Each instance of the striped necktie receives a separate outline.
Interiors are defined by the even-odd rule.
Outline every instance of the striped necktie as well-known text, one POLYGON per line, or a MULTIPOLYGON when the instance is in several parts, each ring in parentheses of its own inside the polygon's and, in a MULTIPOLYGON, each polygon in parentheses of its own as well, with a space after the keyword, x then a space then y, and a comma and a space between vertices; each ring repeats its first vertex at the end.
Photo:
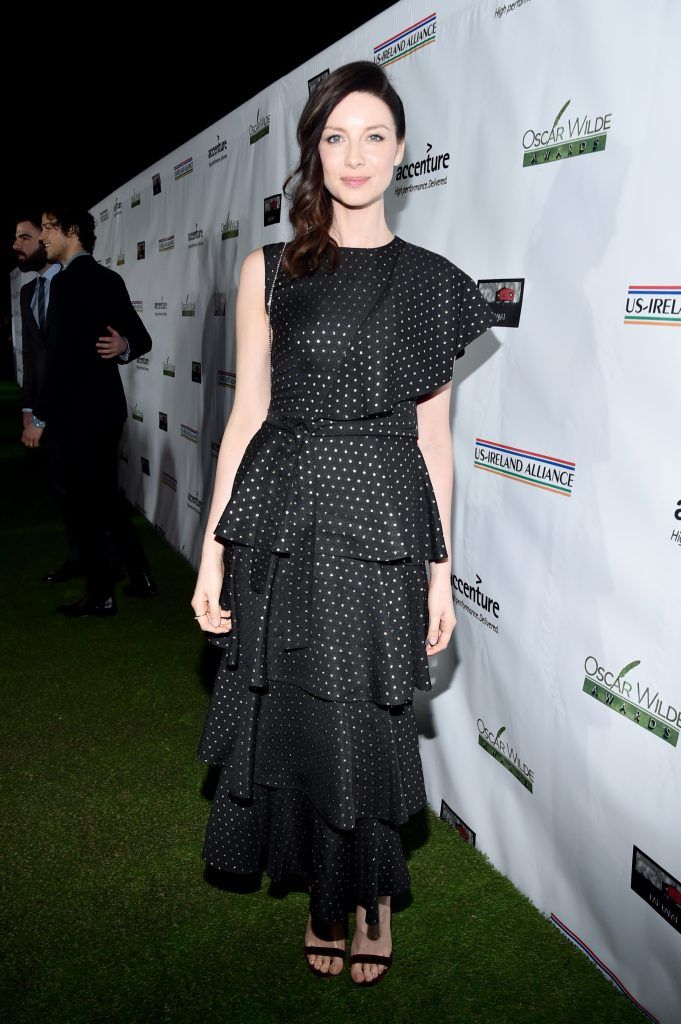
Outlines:
POLYGON ((45 317, 45 282, 44 277, 41 276, 38 281, 37 319, 41 331, 44 331, 45 317))

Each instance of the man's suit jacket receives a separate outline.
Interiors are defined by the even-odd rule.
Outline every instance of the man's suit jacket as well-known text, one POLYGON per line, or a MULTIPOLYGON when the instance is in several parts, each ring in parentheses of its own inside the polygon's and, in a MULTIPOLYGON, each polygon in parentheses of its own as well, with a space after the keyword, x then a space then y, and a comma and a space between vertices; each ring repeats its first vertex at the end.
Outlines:
POLYGON ((96 348, 99 337, 108 334, 107 325, 111 326, 129 341, 131 362, 152 349, 151 337, 133 306, 124 283, 119 274, 97 263, 89 253, 75 258, 52 279, 45 328, 47 353, 45 369, 33 413, 56 429, 119 429, 127 417, 127 407, 117 359, 103 359, 96 348))
POLYGON ((36 278, 23 285, 20 291, 20 302, 22 338, 22 353, 23 371, 21 400, 22 408, 33 409, 37 398, 39 385, 44 373, 46 353, 45 339, 39 328, 32 310, 31 305, 38 279, 36 278))

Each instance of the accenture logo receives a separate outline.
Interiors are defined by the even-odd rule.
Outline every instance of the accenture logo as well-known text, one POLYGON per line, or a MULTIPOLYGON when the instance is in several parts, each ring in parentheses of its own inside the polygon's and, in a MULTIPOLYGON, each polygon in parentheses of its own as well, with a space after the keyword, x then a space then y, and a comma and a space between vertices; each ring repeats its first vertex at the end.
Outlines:
POLYGON ((681 285, 630 285, 628 291, 624 324, 631 325, 681 327, 681 285))
POLYGON ((470 615, 495 633, 500 633, 498 624, 500 608, 499 602, 485 594, 481 587, 482 579, 476 572, 475 583, 470 583, 452 572, 451 579, 455 603, 470 615), (486 616, 492 615, 491 619, 486 616))
POLYGON ((204 244, 204 233, 202 228, 199 228, 198 223, 195 223, 195 228, 191 231, 189 231, 187 236, 188 246, 190 249, 204 244))
POLYGON ((154 316, 167 316, 168 304, 166 300, 162 297, 160 301, 154 301, 154 316))
POLYGON ((194 511, 200 514, 203 508, 204 500, 199 495, 198 490, 196 493, 188 492, 187 497, 187 506, 194 511))
POLYGON ((383 41, 374 47, 374 62, 379 65, 390 64, 409 56, 418 50, 436 41, 436 14, 434 13, 402 30, 395 35, 383 41))
POLYGON ((219 134, 217 137, 217 143, 208 149, 208 158, 209 166, 213 166, 218 163, 227 158, 227 139, 220 139, 219 134))
POLYGON ((475 444, 474 467, 479 469, 564 496, 571 496, 576 466, 573 462, 482 439, 476 438, 475 444))

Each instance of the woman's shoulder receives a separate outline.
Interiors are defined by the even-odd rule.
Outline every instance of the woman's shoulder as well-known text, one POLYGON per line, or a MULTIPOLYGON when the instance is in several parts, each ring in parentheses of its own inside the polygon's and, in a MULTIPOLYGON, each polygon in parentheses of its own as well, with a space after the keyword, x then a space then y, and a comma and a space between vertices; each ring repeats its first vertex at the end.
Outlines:
POLYGON ((464 272, 446 256, 438 252, 405 240, 405 245, 405 253, 412 267, 430 274, 437 273, 458 276, 464 272))

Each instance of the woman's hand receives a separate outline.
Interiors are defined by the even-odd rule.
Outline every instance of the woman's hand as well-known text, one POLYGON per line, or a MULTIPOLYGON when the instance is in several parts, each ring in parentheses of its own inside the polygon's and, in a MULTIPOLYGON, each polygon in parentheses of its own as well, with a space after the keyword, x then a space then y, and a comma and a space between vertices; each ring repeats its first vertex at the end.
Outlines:
POLYGON ((443 563, 430 562, 430 577, 428 595, 428 607, 429 621, 426 645, 426 652, 429 657, 438 653, 447 647, 456 623, 449 570, 449 560, 443 563))
POLYGON ((223 581, 224 569, 221 557, 219 561, 215 560, 201 564, 191 605, 194 610, 196 620, 203 631, 216 634, 223 634, 231 631, 231 611, 222 610, 220 606, 220 597, 223 581))

